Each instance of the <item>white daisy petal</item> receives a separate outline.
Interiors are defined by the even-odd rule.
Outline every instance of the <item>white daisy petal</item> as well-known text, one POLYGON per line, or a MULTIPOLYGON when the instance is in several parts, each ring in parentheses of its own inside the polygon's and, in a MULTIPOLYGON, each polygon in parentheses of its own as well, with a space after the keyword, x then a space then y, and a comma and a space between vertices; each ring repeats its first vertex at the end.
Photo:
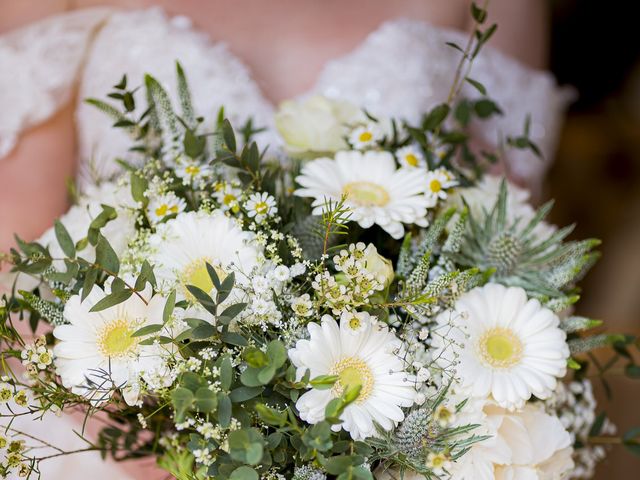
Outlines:
POLYGON ((444 333, 434 336, 435 356, 444 368, 449 367, 453 359, 458 357, 457 375, 463 387, 469 388, 474 396, 483 397, 491 396, 501 406, 507 408, 520 408, 533 394, 542 399, 547 398, 555 387, 558 378, 564 376, 569 353, 565 334, 559 327, 559 319, 535 299, 528 300, 525 291, 520 288, 508 288, 498 284, 488 284, 461 295, 453 310, 438 315, 437 322, 444 333))

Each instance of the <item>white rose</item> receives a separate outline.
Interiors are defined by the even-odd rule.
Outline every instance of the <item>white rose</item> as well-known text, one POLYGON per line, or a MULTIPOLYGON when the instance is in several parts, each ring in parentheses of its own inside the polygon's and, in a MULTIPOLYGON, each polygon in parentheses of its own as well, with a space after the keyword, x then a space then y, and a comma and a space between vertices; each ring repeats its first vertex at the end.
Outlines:
POLYGON ((366 266, 366 271, 374 275, 377 280, 387 288, 392 282, 394 278, 394 269, 391 260, 379 255, 376 248, 373 244, 369 244, 365 249, 363 258, 366 266))
POLYGON ((355 106, 347 102, 332 100, 322 96, 314 96, 301 102, 291 101, 286 101, 282 103, 275 117, 275 124, 285 143, 285 148, 290 155, 301 157, 314 157, 348 148, 345 138, 349 131, 349 126, 362 121, 365 119, 363 112, 355 106))

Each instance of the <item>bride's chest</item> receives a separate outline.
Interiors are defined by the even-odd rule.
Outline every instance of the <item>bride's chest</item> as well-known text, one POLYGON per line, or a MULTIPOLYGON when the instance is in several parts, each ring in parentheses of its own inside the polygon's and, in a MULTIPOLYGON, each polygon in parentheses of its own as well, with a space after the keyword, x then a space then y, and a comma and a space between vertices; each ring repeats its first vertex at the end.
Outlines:
MULTIPOLYGON (((131 86, 141 83, 145 73, 150 73, 161 81, 170 92, 175 92, 175 62, 179 60, 186 72, 199 115, 212 119, 220 107, 224 107, 226 115, 237 124, 253 118, 256 124, 266 128, 261 140, 273 146, 279 143, 272 128, 274 107, 266 97, 246 66, 221 43, 213 43, 207 36, 192 29, 186 19, 180 17, 169 19, 158 9, 114 15, 96 36, 82 74, 79 94, 82 98, 91 97, 104 98, 125 72, 131 86)), ((385 24, 347 55, 328 61, 323 67, 309 92, 347 100, 364 107, 376 115, 397 116, 414 120, 428 107, 445 97, 456 59, 447 54, 445 42, 458 35, 452 32, 445 32, 422 23, 400 20, 385 24)), ((121 155, 128 141, 120 131, 112 129, 110 121, 88 104, 79 103, 77 115, 79 136, 82 157, 92 159, 96 163, 102 163, 102 157, 121 155)), ((144 111, 144 99, 141 99, 140 111, 144 111)))

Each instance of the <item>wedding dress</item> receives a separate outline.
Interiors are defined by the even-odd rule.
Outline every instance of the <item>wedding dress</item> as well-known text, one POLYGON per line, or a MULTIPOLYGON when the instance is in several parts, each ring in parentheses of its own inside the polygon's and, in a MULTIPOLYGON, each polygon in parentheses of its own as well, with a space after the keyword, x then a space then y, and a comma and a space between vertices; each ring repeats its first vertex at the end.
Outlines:
MULTIPOLYGON (((51 116, 71 99, 103 98, 126 72, 130 85, 140 84, 144 73, 152 73, 170 92, 175 92, 175 61, 179 59, 186 72, 198 114, 212 119, 223 104, 230 120, 237 125, 252 116, 256 125, 267 128, 255 138, 276 153, 282 144, 273 125, 274 106, 264 97, 246 66, 231 54, 223 43, 213 42, 205 35, 193 30, 185 17, 170 18, 160 9, 129 11, 100 8, 59 15, 12 32, 0 38, 0 160, 12 151, 21 133, 51 116)), ((400 118, 415 122, 425 111, 446 99, 460 54, 444 43, 466 44, 466 34, 407 19, 386 22, 350 53, 329 62, 323 69, 310 93, 352 101, 375 115, 400 118)), ((525 151, 511 153, 508 159, 510 170, 516 177, 529 179, 533 185, 541 180, 552 157, 565 108, 570 100, 571 92, 557 87, 550 73, 530 69, 490 48, 485 48, 474 64, 471 77, 483 83, 506 114, 474 126, 478 140, 490 145, 497 145, 500 136, 521 134, 527 114, 531 116, 531 136, 545 154, 542 160, 525 151)), ((81 185, 86 185, 113 174, 118 167, 113 158, 127 158, 130 139, 122 131, 111 128, 112 121, 92 106, 78 100, 76 118, 81 185)), ((44 479, 85 479, 88 471, 97 480, 104 478, 128 479, 112 465, 99 463, 98 457, 85 454, 84 458, 64 457, 43 464, 44 479)), ((69 443, 74 422, 65 417, 54 422, 24 422, 20 427, 37 436, 44 436, 56 443, 69 443)), ((471 85, 465 85, 462 93, 471 97, 479 96, 471 85)))

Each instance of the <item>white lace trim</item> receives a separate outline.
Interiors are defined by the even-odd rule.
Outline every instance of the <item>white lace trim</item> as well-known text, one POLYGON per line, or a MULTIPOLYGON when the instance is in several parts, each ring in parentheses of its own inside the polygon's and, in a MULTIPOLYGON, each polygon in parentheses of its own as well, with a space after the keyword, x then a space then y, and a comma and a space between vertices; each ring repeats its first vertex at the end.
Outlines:
POLYGON ((43 121, 51 116, 70 99, 74 84, 92 34, 96 28, 109 14, 109 9, 92 9, 53 17, 20 29, 0 37, 0 159, 8 154, 14 147, 18 137, 22 131, 43 121))
MULTIPOLYGON (((422 114, 447 98, 461 53, 446 45, 446 41, 466 44, 466 34, 433 26, 423 22, 402 19, 385 23, 380 29, 373 33, 353 53, 329 63, 317 83, 316 90, 330 97, 346 99, 365 107, 374 114, 403 118, 411 122, 417 122, 422 114)), ((500 135, 518 135, 522 133, 526 116, 530 113, 532 120, 531 138, 539 143, 546 159, 542 161, 529 152, 511 151, 508 160, 512 172, 520 178, 540 179, 553 156, 565 109, 572 97, 571 89, 558 88, 551 73, 533 70, 487 46, 476 59, 470 76, 486 86, 490 96, 498 102, 506 114, 493 120, 476 124, 475 129, 482 141, 496 146, 500 135)), ((479 93, 469 84, 463 88, 462 94, 471 98, 479 97, 479 93)))
MULTIPOLYGON (((103 98, 125 72, 132 84, 140 83, 144 73, 150 72, 171 91, 175 91, 175 61, 180 60, 187 73, 198 113, 211 120, 222 104, 236 126, 252 116, 258 125, 268 129, 257 138, 261 143, 271 145, 276 154, 281 141, 273 128, 273 107, 261 93, 246 67, 220 43, 213 43, 207 36, 192 29, 189 21, 183 17, 169 19, 159 8, 145 10, 113 12, 95 38, 80 78, 79 98, 94 97, 103 98)), ((450 40, 464 45, 466 36, 461 33, 410 20, 395 20, 384 24, 351 53, 326 65, 313 90, 331 97, 347 99, 379 115, 399 117, 415 122, 422 113, 446 98, 460 54, 444 44, 450 40)), ((47 118, 68 99, 92 33, 107 11, 88 10, 52 18, 0 39, 0 158, 10 150, 22 130, 47 118)), ((527 113, 532 117, 532 137, 541 147, 546 159, 542 162, 529 152, 511 151, 508 159, 513 175, 534 181, 542 177, 552 157, 570 92, 559 88, 549 73, 532 70, 490 48, 485 48, 474 65, 471 76, 482 82, 506 112, 506 116, 475 124, 475 129, 482 141, 495 146, 500 135, 520 135, 527 113)), ((127 151, 130 141, 123 132, 112 128, 110 118, 82 102, 76 109, 82 176, 85 182, 112 175, 116 170, 115 157, 132 157, 127 151)), ((462 92, 474 98, 479 94, 468 84, 462 92)))
MULTIPOLYGON (((257 126, 268 127, 268 131, 255 138, 263 145, 278 143, 272 127, 273 110, 251 77, 247 68, 229 52, 223 43, 214 43, 205 35, 191 29, 189 21, 183 17, 169 18, 161 9, 153 8, 148 10, 115 13, 95 40, 93 50, 82 76, 80 98, 95 97, 103 99, 124 72, 132 86, 141 83, 144 73, 150 73, 162 83, 169 92, 176 92, 175 63, 178 59, 185 70, 192 93, 197 114, 211 121, 215 119, 219 108, 224 105, 225 113, 237 127, 252 116, 257 126)), ((80 134, 80 153, 85 167, 81 179, 87 181, 112 175, 119 168, 112 158, 121 157, 133 159, 132 154, 127 152, 131 142, 123 131, 112 128, 110 119, 90 105, 80 104, 77 111, 77 121, 80 134)), ((144 109, 144 104, 138 107, 140 114, 144 109)))

